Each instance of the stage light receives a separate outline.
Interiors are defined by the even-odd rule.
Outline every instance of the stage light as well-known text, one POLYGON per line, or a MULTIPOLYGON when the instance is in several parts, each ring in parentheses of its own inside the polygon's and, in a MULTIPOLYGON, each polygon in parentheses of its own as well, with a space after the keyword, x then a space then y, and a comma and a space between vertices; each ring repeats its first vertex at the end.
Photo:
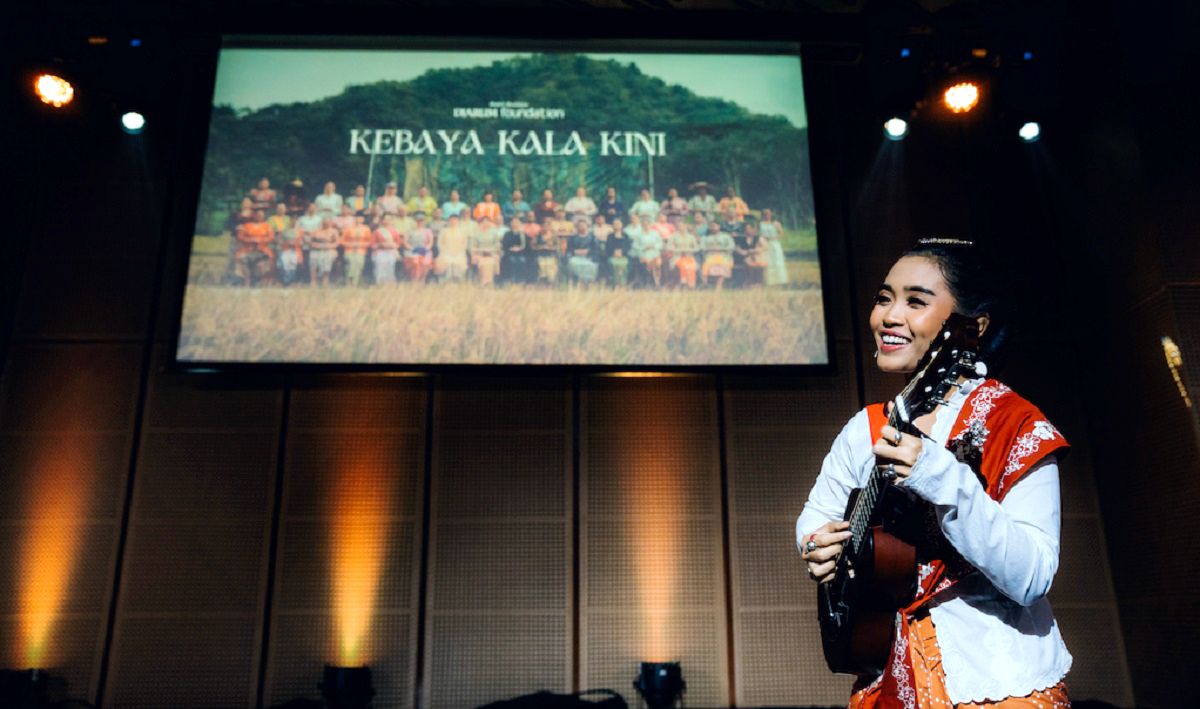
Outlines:
POLYGON ((944 103, 949 110, 955 113, 965 113, 973 109, 978 103, 980 96, 979 86, 972 82, 960 82, 946 89, 944 93, 944 103))
POLYGON ((1034 56, 1033 52, 1029 51, 1025 51, 1022 55, 1023 61, 1029 61, 1033 60, 1034 56))
POLYGON ((1020 138, 1027 143, 1031 143, 1037 141, 1040 137, 1040 125, 1036 122, 1031 121, 1023 124, 1018 131, 1020 138))
POLYGON ((35 92, 41 101, 56 108, 60 108, 68 104, 73 100, 74 88, 68 81, 58 76, 50 74, 42 74, 35 79, 34 86, 35 92))
POLYGON ((137 112, 127 112, 121 116, 121 125, 123 130, 127 133, 133 135, 140 134, 144 129, 146 122, 145 116, 137 112))
POLYGON ((988 50, 985 48, 974 48, 971 50, 971 54, 974 58, 981 59, 988 57, 988 50))
POLYGON ((5 669, 0 671, 0 706, 18 708, 50 707, 48 695, 49 676, 43 670, 35 669, 15 670, 5 669))
POLYGON ((909 58, 911 55, 911 51, 909 47, 905 47, 900 49, 899 56, 902 58, 909 58))
POLYGON ((1171 337, 1167 336, 1162 336, 1161 341, 1162 347, 1167 361, 1168 367, 1179 391, 1181 397, 1188 408, 1192 408, 1192 402, 1187 387, 1182 378, 1180 371, 1182 367, 1182 355, 1181 350, 1171 337))
POLYGON ((330 709, 362 709, 370 705, 375 694, 370 668, 366 666, 358 667, 344 667, 325 665, 322 680, 318 685, 326 707, 330 709))
POLYGON ((649 709, 669 709, 675 706, 686 689, 686 684, 683 680, 680 663, 676 662, 641 662, 638 677, 633 683, 649 709))
POLYGON ((129 46, 133 48, 142 47, 142 40, 139 38, 131 38, 129 42, 129 46))
POLYGON ((108 37, 104 36, 91 36, 87 38, 87 44, 94 46, 100 46, 105 45, 109 42, 108 37))
POLYGON ((894 141, 902 140, 908 134, 908 123, 904 119, 897 117, 893 117, 884 122, 883 127, 884 133, 887 138, 894 141))

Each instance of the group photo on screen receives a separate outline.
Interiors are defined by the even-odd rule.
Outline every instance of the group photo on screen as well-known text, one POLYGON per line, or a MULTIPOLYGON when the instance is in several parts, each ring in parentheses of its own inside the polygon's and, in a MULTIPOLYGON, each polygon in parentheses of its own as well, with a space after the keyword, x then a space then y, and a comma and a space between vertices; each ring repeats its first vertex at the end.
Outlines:
POLYGON ((629 365, 822 364, 828 361, 800 64, 798 55, 492 53, 235 47, 221 50, 176 355, 180 361, 348 364, 540 364, 629 365))

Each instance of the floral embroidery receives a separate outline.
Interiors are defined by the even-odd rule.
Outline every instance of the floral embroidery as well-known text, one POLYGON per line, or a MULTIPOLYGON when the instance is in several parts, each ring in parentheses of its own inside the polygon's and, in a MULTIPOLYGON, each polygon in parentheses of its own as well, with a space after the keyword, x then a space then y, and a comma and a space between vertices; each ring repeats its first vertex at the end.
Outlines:
POLYGON ((1046 420, 1039 420, 1033 423, 1032 429, 1017 437, 1009 453, 1005 469, 998 486, 998 492, 1002 492, 1014 474, 1024 469, 1028 458, 1038 451, 1043 441, 1051 441, 1061 436, 1058 430, 1046 420))
POLYGON ((896 634, 893 647, 891 674, 896 681, 897 687, 897 698, 902 702, 905 709, 913 709, 917 708, 916 693, 911 685, 907 670, 908 654, 908 644, 906 635, 903 631, 903 625, 898 616, 895 624, 896 634))
POLYGON ((924 591, 923 585, 926 579, 935 572, 935 566, 931 563, 919 563, 918 574, 916 585, 916 591, 915 598, 919 598, 924 591))
POLYGON ((987 417, 995 407, 997 399, 1011 392, 1009 387, 1001 383, 993 381, 984 384, 977 388, 970 400, 971 410, 966 419, 964 427, 955 438, 956 441, 966 440, 975 450, 981 450, 989 433, 985 423, 987 417))

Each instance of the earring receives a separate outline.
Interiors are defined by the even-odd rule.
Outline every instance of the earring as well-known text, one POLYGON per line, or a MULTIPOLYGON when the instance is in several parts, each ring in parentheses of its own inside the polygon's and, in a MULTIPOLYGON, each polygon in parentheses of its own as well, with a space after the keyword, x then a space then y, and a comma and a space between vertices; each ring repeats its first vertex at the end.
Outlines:
POLYGON ((876 359, 878 358, 879 354, 880 354, 879 349, 876 349, 873 354, 873 358, 876 359))

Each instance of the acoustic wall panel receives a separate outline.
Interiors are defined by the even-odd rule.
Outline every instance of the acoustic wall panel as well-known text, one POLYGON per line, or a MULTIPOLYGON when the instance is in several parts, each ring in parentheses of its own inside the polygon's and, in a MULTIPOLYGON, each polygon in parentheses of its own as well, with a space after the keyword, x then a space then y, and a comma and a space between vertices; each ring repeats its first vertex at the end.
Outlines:
POLYGON ((473 377, 444 377, 435 391, 423 688, 423 705, 441 708, 473 707, 499 699, 541 690, 570 691, 572 687, 572 531, 570 387, 566 380, 488 379, 473 377))
POLYGON ((0 385, 0 533, 0 667, 44 669, 63 683, 54 690, 53 697, 94 701, 98 685, 127 472, 141 356, 137 344, 35 344, 13 343, 0 385))
POLYGON ((586 379, 581 395, 580 520, 580 653, 581 687, 615 689, 632 702, 640 701, 631 686, 641 661, 680 661, 687 686, 686 703, 692 706, 727 706, 730 702, 729 649, 721 504, 721 476, 715 388, 711 377, 598 377, 586 379))
POLYGON ((836 375, 789 378, 730 378, 724 390, 726 426, 735 671, 738 706, 825 705, 843 703, 849 695, 851 678, 831 674, 824 663, 816 617, 815 586, 806 574, 795 546, 795 523, 833 439, 858 408, 854 363, 848 346, 840 342, 836 375))
POLYGON ((409 707, 413 704, 417 646, 417 623, 424 482, 426 381, 422 378, 358 377, 349 380, 319 379, 304 383, 291 392, 284 470, 285 474, 263 703, 271 705, 302 698, 316 699, 323 666, 369 666, 372 670, 376 707, 409 707))
POLYGON ((192 376, 157 373, 151 379, 137 467, 104 701, 105 706, 175 706, 208 707, 253 706, 256 699, 270 532, 270 518, 274 497, 281 397, 277 390, 242 384, 237 395, 192 376))

